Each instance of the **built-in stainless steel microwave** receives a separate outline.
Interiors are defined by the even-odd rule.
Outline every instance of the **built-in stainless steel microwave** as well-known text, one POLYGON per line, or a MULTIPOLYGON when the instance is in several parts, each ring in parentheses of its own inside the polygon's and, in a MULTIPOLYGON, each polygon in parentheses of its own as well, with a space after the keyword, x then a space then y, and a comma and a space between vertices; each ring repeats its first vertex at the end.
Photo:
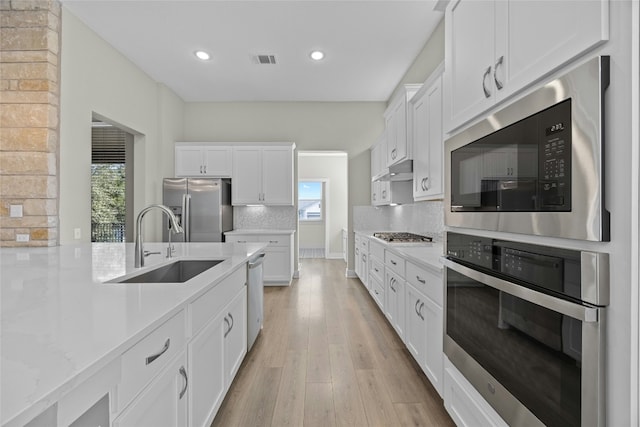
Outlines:
POLYGON ((599 55, 560 77, 549 82, 533 92, 447 140, 445 144, 445 224, 449 226, 596 241, 609 241, 609 214, 604 205, 604 96, 609 83, 609 57, 599 55))

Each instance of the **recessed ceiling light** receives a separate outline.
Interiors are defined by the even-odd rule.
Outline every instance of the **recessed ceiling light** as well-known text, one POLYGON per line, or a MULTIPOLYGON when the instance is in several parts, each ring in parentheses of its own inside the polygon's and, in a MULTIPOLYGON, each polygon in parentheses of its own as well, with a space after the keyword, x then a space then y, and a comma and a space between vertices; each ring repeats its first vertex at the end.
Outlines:
POLYGON ((310 53, 310 57, 314 60, 319 61, 323 59, 324 57, 324 53, 321 51, 315 50, 317 51, 313 51, 310 53))
POLYGON ((211 58, 210 54, 204 51, 200 50, 199 50, 195 52, 195 56, 199 59, 205 61, 209 60, 211 58))

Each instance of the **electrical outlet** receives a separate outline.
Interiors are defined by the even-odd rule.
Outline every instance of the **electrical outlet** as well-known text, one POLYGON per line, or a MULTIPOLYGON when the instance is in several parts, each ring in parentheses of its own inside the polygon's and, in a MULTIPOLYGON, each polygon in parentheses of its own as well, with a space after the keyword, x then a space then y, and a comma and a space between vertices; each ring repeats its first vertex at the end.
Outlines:
POLYGON ((74 231, 74 239, 79 240, 77 239, 81 239, 81 228, 75 228, 74 231))
POLYGON ((23 217, 23 206, 21 205, 12 205, 14 204, 10 205, 10 217, 14 217, 15 218, 19 217, 23 217))
POLYGON ((28 242, 29 240, 29 234, 16 234, 16 241, 19 242, 28 242))

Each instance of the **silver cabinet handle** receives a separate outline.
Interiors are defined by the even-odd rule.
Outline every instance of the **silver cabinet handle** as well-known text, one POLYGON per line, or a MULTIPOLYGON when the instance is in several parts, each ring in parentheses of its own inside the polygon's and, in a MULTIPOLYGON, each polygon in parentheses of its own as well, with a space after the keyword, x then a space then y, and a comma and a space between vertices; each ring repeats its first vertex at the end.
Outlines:
POLYGON ((489 66, 483 75, 482 82, 482 86, 484 93, 485 97, 488 98, 491 96, 491 93, 486 86, 486 79, 491 73, 491 66, 489 66))
POLYGON ((146 360, 146 365, 148 365, 155 361, 158 358, 168 350, 170 346, 170 340, 171 339, 167 338, 162 349, 157 353, 153 355, 146 357, 145 362, 146 360))
POLYGON ((247 241, 245 240, 239 240, 236 242, 241 243, 247 243, 247 241))
POLYGON ((427 185, 428 181, 428 177, 425 177, 424 180, 425 191, 429 190, 428 183, 427 185))
POLYGON ((393 265, 397 265, 397 264, 394 260, 390 260, 390 261, 393 265))
POLYGON ((497 75, 498 67, 502 67, 503 65, 504 56, 500 56, 494 67, 494 79, 497 89, 500 90, 503 88, 503 83, 498 80, 497 75))
POLYGON ((201 175, 203 173, 203 169, 201 164, 200 166, 200 171, 201 175))
POLYGON ((183 377, 185 381, 185 384, 183 389, 179 394, 179 399, 182 399, 187 390, 188 386, 188 377, 185 369, 184 366, 181 366, 179 370, 179 372, 183 377))
POLYGON ((229 321, 227 317, 225 315, 224 320, 224 322, 227 324, 228 328, 224 333, 224 339, 228 335, 231 330, 231 326, 229 321))
POLYGON ((270 240, 269 243, 274 244, 278 243, 278 241, 276 240, 270 240))
POLYGON ((374 289, 374 293, 377 295, 379 295, 378 291, 376 290, 378 289, 374 289))
POLYGON ((421 302, 419 301, 421 300, 417 299, 415 304, 414 309, 417 315, 420 317, 420 314, 418 310, 418 304, 421 302))
POLYGON ((423 321, 425 320, 423 315, 422 313, 422 309, 424 306, 425 305, 424 302, 422 302, 418 310, 418 313, 420 317, 423 321))
POLYGON ((373 200, 376 201, 376 193, 373 193, 373 200))
POLYGON ((379 273, 379 270, 378 269, 374 267, 374 271, 377 273, 379 273))
POLYGON ((207 171, 207 165, 204 165, 204 172, 206 175, 207 171))
POLYGON ((423 284, 426 284, 426 280, 421 278, 419 278, 421 277, 417 275, 416 278, 418 281, 419 282, 423 284))
POLYGON ((233 317, 231 313, 228 313, 229 319, 230 317, 231 322, 229 330, 229 332, 233 329, 234 325, 234 321, 233 317))
POLYGON ((386 196, 387 191, 385 190, 383 190, 382 195, 383 199, 387 197, 386 196))

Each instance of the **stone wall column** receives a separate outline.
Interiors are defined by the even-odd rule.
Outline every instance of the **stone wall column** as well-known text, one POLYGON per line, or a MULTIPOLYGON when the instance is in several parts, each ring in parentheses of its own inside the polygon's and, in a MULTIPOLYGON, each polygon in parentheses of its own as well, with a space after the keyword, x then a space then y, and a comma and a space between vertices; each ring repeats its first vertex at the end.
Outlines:
POLYGON ((0 246, 54 246, 58 244, 59 158, 59 98, 61 7, 57 0, 0 0, 0 246), (11 217, 11 205, 22 206, 22 217, 11 217))

